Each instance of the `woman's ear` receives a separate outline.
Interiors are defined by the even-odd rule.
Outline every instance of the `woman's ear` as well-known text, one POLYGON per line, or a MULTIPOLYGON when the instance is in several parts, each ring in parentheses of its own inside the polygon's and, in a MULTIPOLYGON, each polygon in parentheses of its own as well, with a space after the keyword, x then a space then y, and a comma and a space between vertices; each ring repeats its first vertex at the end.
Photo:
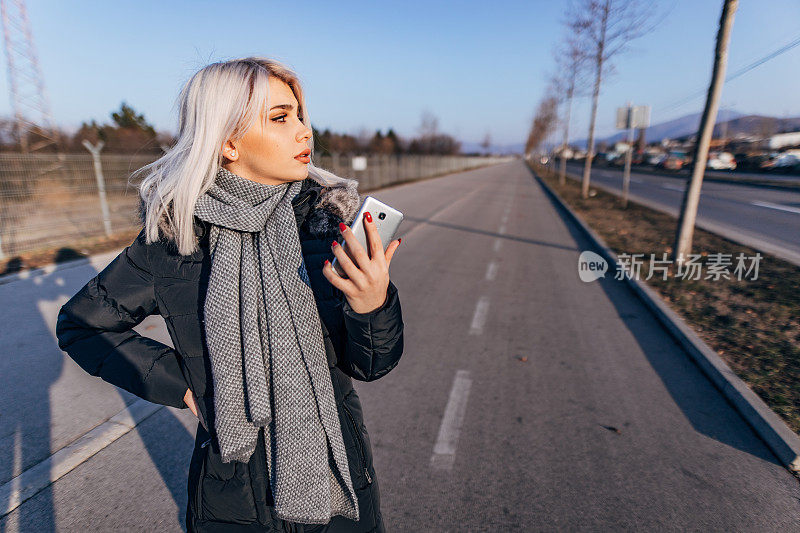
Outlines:
POLYGON ((231 161, 236 161, 239 156, 239 152, 235 145, 234 145, 230 139, 223 144, 222 149, 222 155, 227 159, 231 161))

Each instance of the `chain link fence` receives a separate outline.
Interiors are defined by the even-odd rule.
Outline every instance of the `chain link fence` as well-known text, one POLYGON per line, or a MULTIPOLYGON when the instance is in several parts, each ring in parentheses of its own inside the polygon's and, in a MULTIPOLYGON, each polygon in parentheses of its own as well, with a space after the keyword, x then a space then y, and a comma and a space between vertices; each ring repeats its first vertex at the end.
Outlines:
MULTIPOLYGON (((155 156, 100 155, 97 162, 88 154, 0 154, 0 259, 30 251, 67 246, 82 238, 100 236, 136 229, 139 225, 137 212, 139 199, 137 188, 128 180, 133 171, 153 161, 155 156)), ((364 156, 355 164, 367 162, 364 170, 354 170, 353 156, 334 155, 315 158, 315 164, 340 176, 358 179, 360 191, 373 190, 396 183, 508 161, 511 157, 387 155, 364 156)))

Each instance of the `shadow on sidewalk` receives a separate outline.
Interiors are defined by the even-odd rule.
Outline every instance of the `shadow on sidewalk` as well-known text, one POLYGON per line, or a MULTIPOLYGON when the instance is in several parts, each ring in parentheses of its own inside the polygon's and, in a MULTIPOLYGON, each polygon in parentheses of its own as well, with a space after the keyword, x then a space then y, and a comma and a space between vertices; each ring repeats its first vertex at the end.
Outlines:
MULTIPOLYGON (((98 273, 93 267, 87 266, 85 278, 77 286, 67 285, 64 273, 59 271, 18 280, 1 287, 9 297, 16 295, 13 305, 14 321, 3 324, 0 336, 3 340, 4 357, 0 358, 0 444, 6 451, 0 465, 0 484, 5 484, 16 474, 38 464, 52 454, 52 429, 55 425, 52 401, 58 399, 51 390, 54 384, 61 379, 66 365, 75 365, 77 373, 85 372, 58 348, 54 333, 55 320, 59 309, 86 281, 98 273), (13 324, 25 326, 13 332, 13 324)), ((180 467, 176 468, 175 449, 193 449, 194 438, 169 409, 154 414, 162 420, 161 426, 144 423, 135 429, 161 479, 153 480, 153 484, 164 483, 177 507, 177 521, 185 531, 186 484, 189 457, 180 459, 180 467), (177 431, 164 443, 163 421, 168 419, 167 426, 177 431)), ((0 533, 10 530, 44 532, 60 531, 54 495, 54 484, 50 484, 14 510, 0 519, 0 533)), ((107 474, 115 477, 120 489, 119 498, 125 498, 126 477, 136 477, 138 472, 109 469, 107 474)), ((136 396, 116 388, 126 406, 137 400, 136 396)), ((68 260, 75 251, 62 249, 56 262, 68 260)), ((10 502, 0 500, 0 514, 5 513, 10 502)), ((12 302, 5 299, 4 306, 8 312, 12 302)), ((92 393, 75 390, 75 395, 92 393)), ((65 412, 62 405, 58 412, 65 412)))

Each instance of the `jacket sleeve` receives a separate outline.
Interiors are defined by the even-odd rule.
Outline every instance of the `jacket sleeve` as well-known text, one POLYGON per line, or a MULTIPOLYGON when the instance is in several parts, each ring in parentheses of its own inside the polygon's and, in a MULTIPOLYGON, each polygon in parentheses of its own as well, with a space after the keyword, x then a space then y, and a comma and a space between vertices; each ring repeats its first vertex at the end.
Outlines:
POLYGON ((383 376, 397 365, 403 352, 403 331, 404 327, 400 303, 396 286, 390 280, 387 292, 387 298, 382 306, 368 313, 355 313, 345 298, 342 306, 346 331, 344 358, 339 361, 339 366, 350 376, 361 381, 372 381, 383 376))
POLYGON ((59 347, 87 372, 153 403, 181 408, 187 408, 183 398, 188 387, 179 364, 177 352, 168 346, 155 340, 138 334, 131 329, 157 310, 152 276, 149 266, 148 251, 142 231, 133 243, 119 254, 106 268, 90 281, 61 308, 57 320, 56 331, 59 347))

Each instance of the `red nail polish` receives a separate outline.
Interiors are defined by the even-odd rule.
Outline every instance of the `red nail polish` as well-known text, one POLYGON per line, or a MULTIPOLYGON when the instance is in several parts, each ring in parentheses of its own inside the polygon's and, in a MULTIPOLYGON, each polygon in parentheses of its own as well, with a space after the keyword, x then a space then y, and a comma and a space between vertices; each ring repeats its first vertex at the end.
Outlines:
POLYGON ((329 261, 327 259, 324 261, 324 265, 328 265, 329 263, 329 261))
POLYGON ((402 240, 402 238, 398 238, 398 244, 400 244, 402 240))
POLYGON ((338 245, 338 242, 335 240, 333 240, 332 245, 334 247, 338 245))
POLYGON ((341 232, 344 232, 347 226, 344 223, 340 222, 339 224, 339 228, 341 232))
POLYGON ((372 218, 370 213, 367 210, 364 215, 365 219, 369 222, 372 222, 372 218))

